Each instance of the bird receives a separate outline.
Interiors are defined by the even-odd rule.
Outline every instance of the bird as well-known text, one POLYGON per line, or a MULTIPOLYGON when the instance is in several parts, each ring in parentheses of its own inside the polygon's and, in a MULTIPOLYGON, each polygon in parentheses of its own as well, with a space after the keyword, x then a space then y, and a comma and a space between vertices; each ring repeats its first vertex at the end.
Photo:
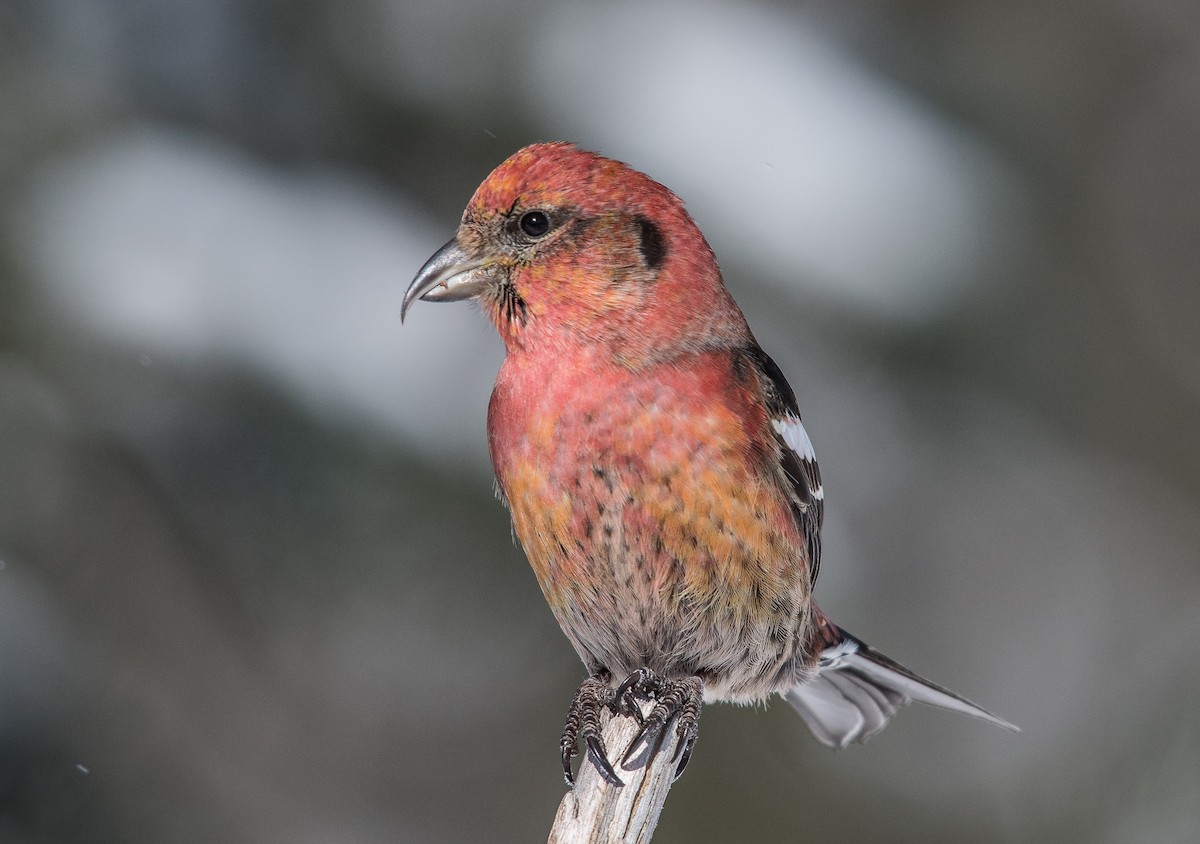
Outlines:
POLYGON ((560 745, 565 782, 573 785, 572 760, 581 747, 605 781, 624 784, 600 737, 601 710, 637 719, 641 730, 618 763, 632 771, 656 754, 673 723, 679 740, 675 776, 681 774, 693 750, 703 703, 759 703, 779 694, 796 709, 818 741, 836 749, 871 738, 905 705, 916 700, 1016 730, 1015 726, 906 668, 833 623, 812 597, 822 559, 823 484, 811 440, 802 422, 795 394, 776 363, 763 351, 725 284, 713 251, 677 195, 629 165, 562 141, 526 145, 499 164, 474 191, 454 236, 421 267, 403 296, 401 321, 414 302, 476 301, 506 348, 487 411, 487 434, 497 491, 553 615, 580 657, 588 674, 571 701, 560 745))

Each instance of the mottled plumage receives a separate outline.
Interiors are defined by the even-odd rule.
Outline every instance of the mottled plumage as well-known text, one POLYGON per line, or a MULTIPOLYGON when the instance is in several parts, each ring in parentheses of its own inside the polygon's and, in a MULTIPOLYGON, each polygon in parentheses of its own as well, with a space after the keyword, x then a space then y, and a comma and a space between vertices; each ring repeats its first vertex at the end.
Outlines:
POLYGON ((910 672, 833 625, 811 599, 820 563, 824 492, 814 452, 789 384, 755 339, 723 283, 711 249, 675 194, 640 172, 567 144, 538 144, 516 152, 483 182, 468 205, 457 234, 419 273, 404 301, 476 298, 504 341, 507 353, 488 410, 488 437, 499 488, 511 511, 514 528, 553 612, 593 677, 577 694, 564 740, 564 762, 582 737, 593 761, 615 782, 588 710, 602 704, 633 714, 622 695, 638 694, 658 699, 659 711, 647 730, 661 730, 673 715, 693 740, 700 688, 705 700, 760 701, 778 692, 796 706, 820 740, 835 747, 868 737, 913 698, 1005 724, 972 704, 910 672))

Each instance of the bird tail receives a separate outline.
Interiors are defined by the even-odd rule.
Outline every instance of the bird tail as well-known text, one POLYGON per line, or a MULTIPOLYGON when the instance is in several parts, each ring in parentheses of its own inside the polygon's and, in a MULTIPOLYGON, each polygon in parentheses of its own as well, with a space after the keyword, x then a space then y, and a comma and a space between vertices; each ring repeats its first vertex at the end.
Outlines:
POLYGON ((884 727, 899 708, 916 701, 969 715, 1017 732, 1019 728, 987 711, 963 697, 920 676, 833 624, 818 610, 815 637, 820 648, 817 672, 814 676, 788 691, 785 697, 798 711, 816 738, 827 746, 840 749, 852 742, 864 742, 884 727))

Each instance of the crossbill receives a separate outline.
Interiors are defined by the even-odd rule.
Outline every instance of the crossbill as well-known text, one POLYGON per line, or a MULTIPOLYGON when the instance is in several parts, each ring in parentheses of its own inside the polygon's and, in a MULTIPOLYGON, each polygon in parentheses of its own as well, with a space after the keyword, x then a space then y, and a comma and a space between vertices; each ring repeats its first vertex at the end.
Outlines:
POLYGON ((712 250, 676 194, 628 166, 562 142, 522 148, 497 167, 474 192, 454 237, 422 267, 405 295, 402 313, 415 301, 477 300, 504 342, 506 354, 491 397, 486 430, 500 495, 551 610, 589 672, 571 704, 560 750, 567 783, 579 741, 606 780, 622 783, 600 739, 598 712, 604 706, 642 721, 641 733, 620 761, 630 770, 656 752, 669 723, 680 733, 680 772, 692 750, 702 701, 759 702, 779 693, 796 708, 818 740, 834 748, 867 739, 912 699, 1012 726, 883 655, 831 622, 812 598, 820 564, 824 492, 820 472, 791 387, 755 338, 725 286, 712 250), (637 699, 654 703, 644 717, 637 699))

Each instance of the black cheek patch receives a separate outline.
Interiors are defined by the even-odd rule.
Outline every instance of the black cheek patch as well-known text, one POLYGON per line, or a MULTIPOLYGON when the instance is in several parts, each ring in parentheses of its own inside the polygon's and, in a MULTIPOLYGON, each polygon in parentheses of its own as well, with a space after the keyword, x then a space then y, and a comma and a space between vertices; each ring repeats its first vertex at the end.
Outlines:
POLYGON ((639 250, 646 265, 649 269, 658 269, 664 261, 667 251, 666 244, 661 231, 657 225, 647 218, 639 215, 634 219, 639 235, 639 250))

